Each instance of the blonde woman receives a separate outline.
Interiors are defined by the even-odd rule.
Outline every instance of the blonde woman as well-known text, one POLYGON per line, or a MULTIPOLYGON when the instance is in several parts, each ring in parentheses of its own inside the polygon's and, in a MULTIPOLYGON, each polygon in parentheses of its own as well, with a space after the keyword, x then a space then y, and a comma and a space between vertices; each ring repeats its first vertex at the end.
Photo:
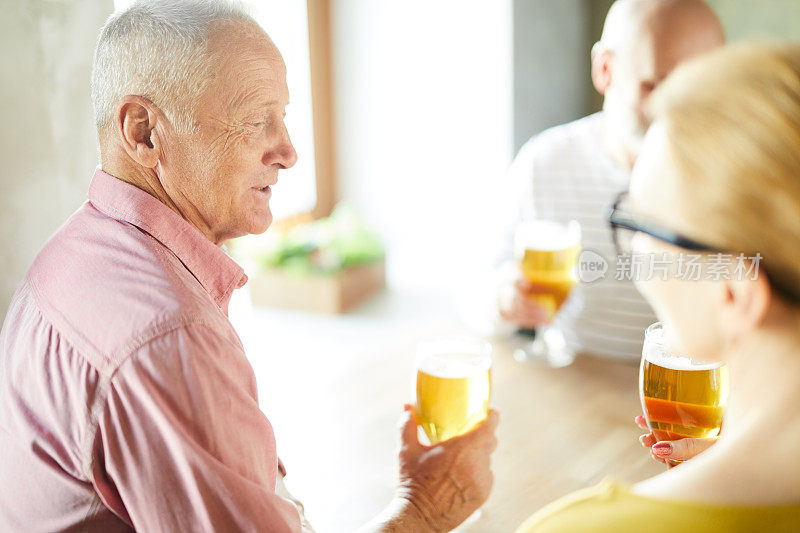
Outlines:
POLYGON ((680 67, 653 96, 654 120, 634 170, 629 198, 621 197, 610 217, 620 243, 630 243, 633 252, 663 254, 702 253, 707 266, 723 261, 718 253, 762 258, 749 262, 748 275, 688 282, 675 276, 638 283, 661 320, 673 331, 678 350, 703 359, 724 361, 730 369, 731 391, 721 437, 715 445, 688 462, 630 487, 610 480, 560 500, 531 517, 518 530, 525 533, 585 531, 600 532, 635 532, 800 531, 800 410, 797 405, 800 388, 800 45, 736 45, 700 58, 680 67))

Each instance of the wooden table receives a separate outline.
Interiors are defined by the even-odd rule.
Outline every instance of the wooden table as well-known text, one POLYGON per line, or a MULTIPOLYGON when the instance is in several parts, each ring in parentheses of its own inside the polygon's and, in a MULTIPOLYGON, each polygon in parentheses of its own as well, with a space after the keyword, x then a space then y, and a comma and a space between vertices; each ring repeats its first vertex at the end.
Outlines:
MULTIPOLYGON (((276 431, 279 453, 288 469, 287 486, 305 505, 309 519, 319 533, 352 531, 375 515, 393 497, 397 424, 403 401, 413 401, 414 349, 417 340, 466 332, 445 310, 422 299, 395 305, 381 300, 349 317, 326 317, 258 310, 243 337, 258 378, 261 404, 276 431)), ((472 532, 512 532, 529 514, 570 491, 596 483, 608 474, 630 483, 661 472, 663 467, 653 462, 637 440, 640 431, 632 422, 639 410, 636 365, 580 356, 571 367, 550 370, 512 360, 513 344, 505 341, 494 341, 493 404, 501 413, 497 450, 492 458, 496 484, 479 520, 458 530, 472 532)))

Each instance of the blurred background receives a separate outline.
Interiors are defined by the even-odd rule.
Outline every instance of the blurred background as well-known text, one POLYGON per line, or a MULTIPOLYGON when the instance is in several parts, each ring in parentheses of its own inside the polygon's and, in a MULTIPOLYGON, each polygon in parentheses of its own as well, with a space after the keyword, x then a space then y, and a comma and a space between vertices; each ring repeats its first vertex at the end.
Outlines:
MULTIPOLYGON (((394 424, 402 402, 413 399, 413 342, 427 334, 439 335, 453 327, 454 299, 475 284, 475 275, 490 263, 489 253, 499 235, 496 198, 513 155, 533 134, 598 110, 601 104, 589 78, 589 50, 600 35, 610 0, 253 0, 253 14, 273 38, 287 62, 292 99, 287 122, 300 157, 297 167, 282 173, 271 202, 277 223, 264 236, 230 244, 233 254, 245 264, 252 281, 232 304, 231 316, 244 341, 259 381, 260 403, 276 429, 280 454, 289 469, 288 481, 320 531, 349 531, 386 503, 392 493, 394 424), (365 374, 372 378, 357 390, 348 385, 365 374)), ((0 132, 0 310, 3 316, 17 284, 44 242, 84 200, 98 158, 89 89, 93 49, 99 29, 113 10, 129 4, 127 0, 3 0, 0 22, 0 106, 5 126, 0 132)), ((722 20, 730 40, 796 38, 800 33, 800 0, 708 0, 722 20)), ((507 509, 508 523, 517 523, 533 509, 507 509)), ((600 473, 575 467, 581 484, 600 473)), ((524 490, 500 474, 498 485, 524 490)), ((567 489, 551 487, 547 500, 567 489)))
MULTIPOLYGON (((496 190, 515 152, 530 136, 550 126, 575 119, 600 107, 589 78, 589 49, 601 31, 610 0, 453 0, 400 2, 356 0, 252 1, 258 18, 287 58, 293 102, 289 110, 290 128, 301 157, 296 168, 283 174, 272 203, 278 219, 299 213, 328 214, 336 202, 345 201, 383 238, 387 251, 387 274, 390 287, 429 289, 457 288, 469 278, 470 267, 483 260, 484 243, 493 237, 487 199, 496 190), (315 60, 318 75, 317 140, 324 154, 315 154, 311 93, 310 59, 315 60), (308 16, 315 17, 309 34, 308 16), (316 49, 309 51, 309 36, 316 49)), ((2 43, 0 101, 6 126, 0 133, 0 243, 0 310, 3 314, 17 283, 43 242, 83 200, 97 156, 89 95, 89 77, 93 48, 99 28, 116 5, 112 0, 27 0, 4 3, 0 29, 2 43)), ((711 0, 731 39, 795 37, 800 29, 800 2, 793 0, 711 0)))

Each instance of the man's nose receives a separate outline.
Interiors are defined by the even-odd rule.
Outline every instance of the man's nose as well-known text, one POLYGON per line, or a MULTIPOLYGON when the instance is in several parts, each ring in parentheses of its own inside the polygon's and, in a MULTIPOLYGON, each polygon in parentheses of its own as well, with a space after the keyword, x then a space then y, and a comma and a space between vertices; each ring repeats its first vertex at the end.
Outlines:
POLYGON ((291 168, 296 164, 298 156, 293 144, 287 134, 284 150, 283 160, 284 158, 283 167, 286 168, 291 168))
POLYGON ((280 142, 273 152, 275 161, 273 163, 277 163, 284 169, 290 168, 296 164, 297 160, 297 154, 289 135, 288 131, 284 126, 283 134, 280 142))

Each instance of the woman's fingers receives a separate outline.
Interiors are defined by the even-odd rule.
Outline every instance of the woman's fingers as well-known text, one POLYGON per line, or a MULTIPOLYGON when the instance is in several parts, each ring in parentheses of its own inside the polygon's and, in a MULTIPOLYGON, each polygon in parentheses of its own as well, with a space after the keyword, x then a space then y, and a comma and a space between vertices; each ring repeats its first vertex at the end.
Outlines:
POLYGON ((663 458, 659 456, 651 449, 650 453, 652 458, 657 461, 663 464, 666 464, 666 459, 663 458))
POLYGON ((649 434, 644 434, 639 437, 639 440, 643 447, 649 448, 656 444, 657 440, 655 436, 651 433, 647 433, 649 434))
POLYGON ((660 441, 652 445, 651 451, 660 458, 682 461, 688 460, 696 456, 707 449, 715 443, 718 438, 686 438, 673 441, 660 441))
MULTIPOLYGON (((686 438, 673 441, 658 441, 651 431, 640 436, 639 440, 643 447, 650 448, 651 456, 656 460, 663 463, 667 460, 684 461, 691 459, 714 444, 718 438, 686 438)), ((635 423, 642 429, 649 430, 645 417, 641 415, 634 417, 635 423)))

